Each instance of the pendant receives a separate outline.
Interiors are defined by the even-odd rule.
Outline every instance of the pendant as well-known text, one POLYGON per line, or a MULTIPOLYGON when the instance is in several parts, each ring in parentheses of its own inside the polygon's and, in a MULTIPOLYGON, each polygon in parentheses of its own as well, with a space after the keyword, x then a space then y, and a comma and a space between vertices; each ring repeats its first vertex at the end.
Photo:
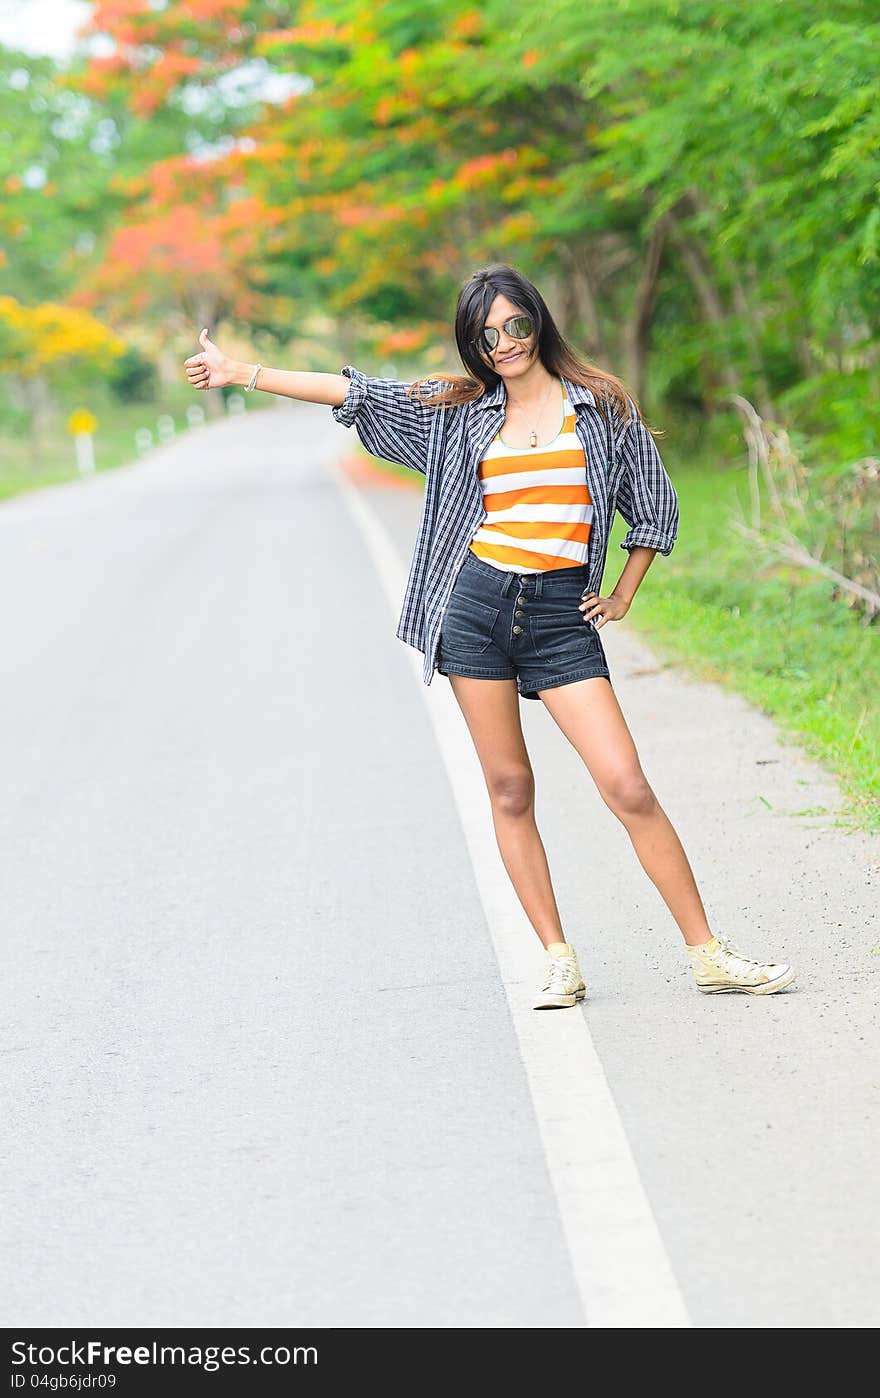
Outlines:
POLYGON ((535 448, 537 444, 537 439, 535 430, 531 430, 530 435, 530 442, 529 444, 531 448, 535 448))

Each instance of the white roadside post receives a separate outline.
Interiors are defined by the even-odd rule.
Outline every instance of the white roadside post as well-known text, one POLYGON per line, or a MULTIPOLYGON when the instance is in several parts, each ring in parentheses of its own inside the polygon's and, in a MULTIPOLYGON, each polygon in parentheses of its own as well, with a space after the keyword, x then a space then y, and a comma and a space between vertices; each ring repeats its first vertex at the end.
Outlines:
POLYGON ((74 437, 77 467, 80 475, 95 473, 95 462, 93 444, 93 436, 98 424, 97 418, 86 409, 76 409, 70 416, 67 423, 67 429, 74 437))

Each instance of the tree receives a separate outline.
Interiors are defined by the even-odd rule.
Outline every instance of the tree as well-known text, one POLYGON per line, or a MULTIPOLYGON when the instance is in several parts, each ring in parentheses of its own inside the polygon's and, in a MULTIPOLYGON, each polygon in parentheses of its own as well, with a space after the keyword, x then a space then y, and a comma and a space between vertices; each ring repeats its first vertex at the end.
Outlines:
POLYGON ((71 380, 86 365, 92 373, 104 373, 125 350, 125 342, 84 310, 49 302, 27 307, 9 295, 0 297, 0 373, 10 374, 23 402, 30 414, 33 456, 38 460, 51 408, 50 387, 71 380))

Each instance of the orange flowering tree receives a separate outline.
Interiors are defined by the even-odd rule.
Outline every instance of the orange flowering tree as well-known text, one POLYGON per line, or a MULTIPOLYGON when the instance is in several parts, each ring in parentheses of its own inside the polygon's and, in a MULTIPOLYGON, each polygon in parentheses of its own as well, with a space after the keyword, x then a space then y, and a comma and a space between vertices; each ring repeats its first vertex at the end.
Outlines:
POLYGON ((100 261, 82 282, 73 299, 76 305, 110 308, 124 319, 157 325, 175 332, 192 333, 193 326, 212 326, 226 317, 242 322, 284 313, 266 292, 265 252, 284 217, 283 209, 273 209, 246 187, 246 159, 235 154, 218 161, 200 161, 185 155, 151 165, 144 173, 123 182, 128 212, 110 237, 100 261))
POLYGON ((456 284, 471 270, 495 259, 524 264, 535 276, 557 264, 547 221, 559 179, 554 166, 562 156, 561 129, 552 111, 540 125, 529 119, 517 68, 502 73, 494 55, 494 34, 482 11, 470 3, 383 7, 357 0, 344 6, 313 4, 300 6, 301 23, 261 33, 255 47, 277 66, 308 75, 314 89, 276 114, 272 130, 285 145, 289 158, 270 172, 275 199, 297 209, 296 232, 304 235, 315 294, 339 316, 356 313, 385 328, 376 343, 380 352, 410 355, 432 341, 448 340, 456 284))
POLYGON ((93 285, 124 299, 126 258, 143 271, 168 315, 197 324, 204 306, 286 337, 294 312, 313 307, 336 317, 335 345, 347 355, 358 339, 405 358, 447 337, 456 284, 474 268, 496 258, 519 266, 545 289, 564 326, 593 357, 622 373, 641 397, 655 324, 666 327, 657 387, 704 406, 736 388, 752 395, 765 416, 807 377, 811 390, 798 398, 814 429, 874 450, 876 432, 865 413, 874 389, 880 234, 875 171, 880 85, 872 58, 880 27, 870 0, 851 0, 819 19, 806 0, 756 0, 748 6, 656 0, 545 0, 541 6, 512 7, 508 0, 299 0, 194 0, 185 6, 154 0, 96 0, 90 28, 113 39, 113 53, 92 59, 74 81, 97 101, 125 108, 132 123, 127 162, 143 186, 116 186, 130 234, 93 285), (837 391, 841 372, 858 391, 856 410, 842 414, 837 391), (236 198, 250 216, 237 223, 236 198))
POLYGON ((227 315, 271 326, 273 308, 280 334, 291 303, 307 303, 338 318, 341 348, 354 327, 355 340, 366 334, 382 353, 410 356, 448 332, 455 281, 491 258, 522 262, 535 274, 558 267, 553 211, 573 121, 574 92, 554 95, 536 125, 531 88, 524 78, 530 59, 503 71, 494 56, 494 34, 479 8, 464 1, 375 7, 364 0, 286 6, 284 28, 271 0, 198 0, 194 5, 158 7, 147 0, 99 0, 89 26, 114 38, 115 53, 92 61, 77 83, 95 98, 124 94, 132 112, 152 116, 180 106, 187 92, 218 93, 230 76, 260 65, 267 76, 288 76, 296 85, 284 100, 265 103, 249 124, 245 140, 208 162, 175 170, 168 162, 143 177, 136 216, 131 206, 89 295, 99 290, 145 311, 151 285, 193 325, 227 315), (250 198, 252 241, 230 220, 225 197, 241 178, 250 198), (127 266, 148 272, 133 292, 125 291, 127 266), (184 212, 202 200, 196 229, 184 212))

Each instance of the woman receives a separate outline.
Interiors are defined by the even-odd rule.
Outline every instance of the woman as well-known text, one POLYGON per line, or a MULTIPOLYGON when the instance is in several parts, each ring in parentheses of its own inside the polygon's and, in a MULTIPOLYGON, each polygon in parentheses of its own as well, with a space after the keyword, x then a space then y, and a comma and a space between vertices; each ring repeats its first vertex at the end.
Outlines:
POLYGON ((423 680, 430 685, 435 669, 447 676, 473 739, 486 780, 499 849, 516 893, 547 953, 545 980, 534 1009, 571 1007, 586 996, 576 950, 565 937, 534 812, 535 782, 521 727, 519 698, 540 699, 588 768, 604 801, 624 825, 641 863, 682 932, 697 989, 706 992, 776 993, 795 981, 790 965, 752 961, 711 930, 684 848, 643 773, 635 745, 615 696, 599 630, 625 616, 655 554, 670 554, 678 529, 678 498, 635 401, 616 377, 578 358, 562 338, 539 291, 516 270, 498 263, 472 276, 458 293, 455 340, 467 374, 406 383, 368 377, 350 364, 337 374, 284 371, 231 361, 201 331, 202 352, 184 361, 188 381, 199 390, 233 384, 330 406, 337 422, 354 426, 368 451, 426 475, 424 504, 397 636, 425 654, 423 680), (630 526, 622 544, 629 558, 608 595, 599 594, 615 508, 630 526))

